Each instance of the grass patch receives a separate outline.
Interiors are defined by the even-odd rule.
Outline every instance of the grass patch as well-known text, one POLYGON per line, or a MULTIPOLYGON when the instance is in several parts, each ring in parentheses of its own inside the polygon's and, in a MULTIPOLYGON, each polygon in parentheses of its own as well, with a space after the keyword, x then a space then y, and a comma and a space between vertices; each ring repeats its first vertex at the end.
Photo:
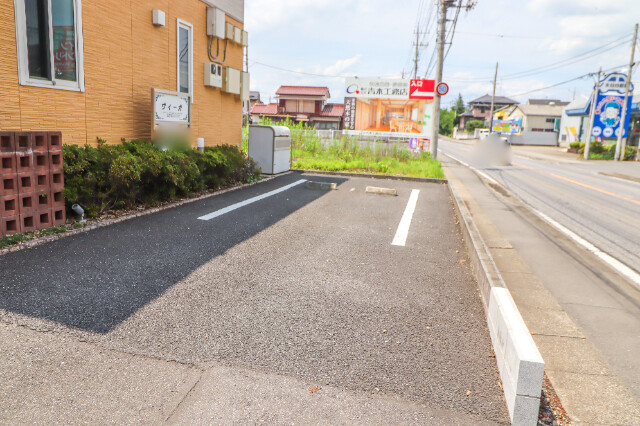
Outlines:
POLYGON ((78 223, 46 228, 40 230, 24 233, 14 234, 0 238, 0 249, 24 242, 30 241, 42 237, 64 233, 71 230, 83 227, 85 225, 78 223))
MULTIPOLYGON (((395 143, 375 142, 363 143, 354 138, 344 137, 326 142, 319 137, 313 128, 308 128, 302 123, 295 124, 290 121, 274 124, 284 125, 290 128, 292 140, 292 168, 325 171, 344 171, 390 175, 398 175, 415 177, 443 179, 444 175, 439 161, 432 158, 428 152, 415 153, 402 144, 395 143)), ((268 120, 263 124, 271 124, 268 120)))

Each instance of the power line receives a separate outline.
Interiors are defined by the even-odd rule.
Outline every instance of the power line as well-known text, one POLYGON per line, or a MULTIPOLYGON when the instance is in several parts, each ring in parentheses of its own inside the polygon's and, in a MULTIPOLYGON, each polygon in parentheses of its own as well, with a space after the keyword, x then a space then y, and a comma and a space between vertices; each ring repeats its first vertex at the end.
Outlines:
POLYGON ((322 74, 293 70, 284 68, 263 63, 258 61, 254 61, 251 65, 259 65, 270 68, 278 70, 297 74, 315 76, 319 77, 336 78, 340 78, 342 79, 351 77, 353 76, 340 75, 336 75, 322 74))
MULTIPOLYGON (((611 48, 618 47, 628 42, 630 35, 626 35, 621 38, 611 41, 593 49, 588 50, 577 55, 569 57, 559 61, 542 66, 519 72, 502 76, 501 80, 509 80, 521 78, 559 68, 563 66, 573 64, 604 53, 609 52, 611 48)), ((480 82, 491 81, 491 78, 457 79, 453 77, 452 81, 469 82, 480 82)))
MULTIPOLYGON (((509 95, 507 97, 517 97, 536 92, 559 86, 570 82, 585 78, 586 77, 593 76, 598 74, 598 72, 590 72, 592 73, 587 73, 577 77, 567 80, 548 86, 517 94, 509 95)), ((604 73, 618 69, 626 64, 615 66, 602 71, 604 73)), ((634 66, 640 62, 640 61, 636 61, 638 62, 634 62, 634 66)))

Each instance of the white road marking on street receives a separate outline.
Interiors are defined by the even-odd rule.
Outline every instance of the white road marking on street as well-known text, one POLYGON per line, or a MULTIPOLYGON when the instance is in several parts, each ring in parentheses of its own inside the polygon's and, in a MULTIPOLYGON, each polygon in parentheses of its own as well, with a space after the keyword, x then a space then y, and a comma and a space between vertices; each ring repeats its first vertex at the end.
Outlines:
MULTIPOLYGON (((536 209, 521 199, 521 201, 529 207, 533 213, 563 234, 581 246, 592 253, 606 263, 620 274, 630 280, 634 286, 640 289, 640 275, 632 269, 612 256, 608 254, 562 225, 540 211, 536 209)), ((497 183, 494 179, 482 172, 445 152, 445 155, 462 164, 489 180, 497 183)))
POLYGON ((405 246, 408 234, 412 219, 416 206, 420 190, 413 189, 410 196, 406 207, 400 222, 393 240, 391 244, 398 246, 405 246))
POLYGON ((610 255, 604 252, 594 245, 581 237, 543 213, 529 206, 536 215, 553 227, 598 257, 619 273, 630 280, 640 290, 640 275, 624 264, 610 255))
POLYGON ((467 163, 453 156, 448 153, 443 153, 455 161, 472 170, 494 184, 498 185, 499 183, 494 179, 487 174, 481 171, 467 163))
POLYGON ((229 206, 211 213, 205 215, 198 218, 200 220, 210 220, 240 208, 261 200, 285 191, 293 187, 303 183, 307 181, 306 179, 302 179, 272 191, 256 196, 229 206))

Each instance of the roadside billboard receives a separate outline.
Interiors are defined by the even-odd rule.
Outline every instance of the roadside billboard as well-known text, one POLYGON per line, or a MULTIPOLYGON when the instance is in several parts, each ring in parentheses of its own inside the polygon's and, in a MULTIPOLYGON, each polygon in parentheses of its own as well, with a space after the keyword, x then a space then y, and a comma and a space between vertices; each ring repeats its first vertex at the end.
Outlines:
POLYGON ((617 137, 620 131, 624 131, 622 137, 627 137, 628 129, 630 121, 632 96, 628 97, 624 130, 621 130, 621 126, 622 106, 624 102, 624 96, 613 94, 608 95, 599 93, 595 105, 595 111, 592 130, 592 135, 596 137, 613 138, 617 137))
POLYGON ((434 85, 432 80, 387 79, 365 78, 347 78, 345 84, 345 100, 344 127, 347 134, 368 136, 384 138, 393 137, 400 137, 425 139, 429 138, 433 113, 433 95, 434 85))
POLYGON ((522 129, 522 120, 521 118, 517 120, 493 120, 493 126, 492 130, 494 133, 511 134, 517 134, 521 133, 522 129))

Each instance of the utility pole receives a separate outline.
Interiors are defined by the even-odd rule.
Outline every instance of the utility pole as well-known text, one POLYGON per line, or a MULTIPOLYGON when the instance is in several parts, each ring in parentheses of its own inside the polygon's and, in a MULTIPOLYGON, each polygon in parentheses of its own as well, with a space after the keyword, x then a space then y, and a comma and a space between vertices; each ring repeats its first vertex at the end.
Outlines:
POLYGON ((614 160, 619 162, 621 158, 622 138, 625 127, 628 123, 625 123, 626 116, 627 112, 627 104, 629 96, 629 91, 630 87, 634 61, 634 56, 636 47, 638 31, 638 25, 636 22, 634 30, 634 35, 631 46, 631 52, 630 61, 627 78, 625 86, 625 95, 623 100, 622 113, 620 122, 619 133, 617 140, 616 145, 614 160))
POLYGON ((495 95, 497 78, 498 68, 498 62, 497 62, 494 76, 493 87, 491 103, 489 118, 489 131, 490 135, 492 133, 493 121, 493 116, 495 100, 495 95))
MULTIPOLYGON (((435 86, 436 88, 442 80, 443 66, 443 60, 445 40, 447 6, 448 0, 438 0, 439 14, 439 22, 437 40, 437 56, 435 82, 435 86)), ((436 91, 434 94, 431 141, 430 151, 432 158, 437 158, 439 127, 441 97, 436 91)))
POLYGON ((585 143, 584 155, 584 159, 588 161, 590 151, 591 137, 595 116, 595 112, 597 100, 599 92, 599 87, 601 76, 602 71, 602 67, 600 67, 592 96, 591 107, 589 118, 589 123, 588 128, 587 139, 585 143))
POLYGON ((415 51, 414 62, 414 66, 413 79, 417 79, 417 75, 419 58, 419 34, 420 36, 419 26, 417 26, 416 31, 415 51))

